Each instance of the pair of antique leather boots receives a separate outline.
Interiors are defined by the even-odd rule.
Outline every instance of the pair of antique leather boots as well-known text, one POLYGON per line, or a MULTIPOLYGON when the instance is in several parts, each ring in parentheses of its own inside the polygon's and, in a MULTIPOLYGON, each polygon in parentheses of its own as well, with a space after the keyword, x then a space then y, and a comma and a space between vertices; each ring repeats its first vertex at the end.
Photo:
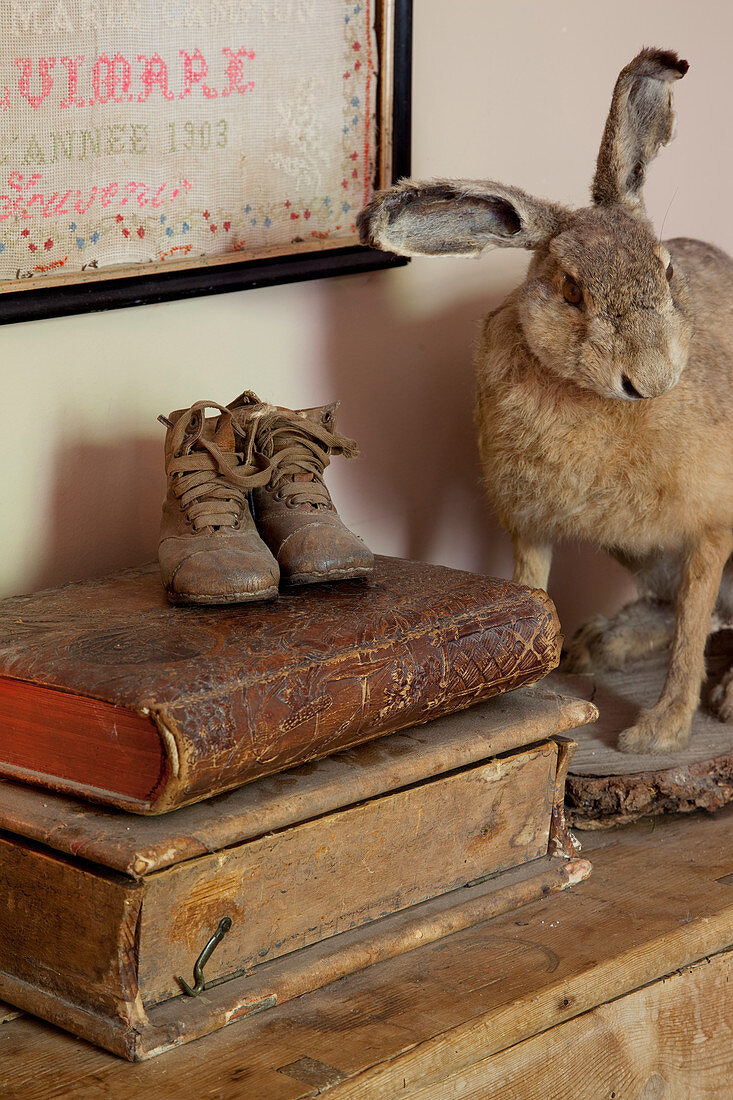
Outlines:
POLYGON ((168 599, 175 604, 223 604, 263 600, 276 596, 280 585, 296 585, 366 577, 373 573, 374 557, 362 541, 341 522, 322 477, 331 455, 356 456, 356 444, 335 431, 336 404, 296 411, 265 404, 247 390, 227 406, 204 400, 160 419, 166 426, 165 460, 168 483, 161 524, 159 561, 168 599), (206 416, 207 410, 217 410, 214 416, 206 416))

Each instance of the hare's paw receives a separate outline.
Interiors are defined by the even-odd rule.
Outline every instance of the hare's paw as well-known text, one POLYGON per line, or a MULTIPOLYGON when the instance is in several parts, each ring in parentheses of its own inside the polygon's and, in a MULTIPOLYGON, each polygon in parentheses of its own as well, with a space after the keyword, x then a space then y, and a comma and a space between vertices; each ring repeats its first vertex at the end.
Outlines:
POLYGON ((599 614, 592 618, 577 631, 567 648, 562 671, 575 672, 584 672, 603 669, 612 670, 620 669, 637 660, 664 649, 669 645, 674 631, 674 613, 669 606, 644 599, 626 605, 611 620, 599 614))
POLYGON ((606 639, 612 625, 610 620, 601 615, 596 615, 581 626, 567 645, 562 662, 562 671, 573 673, 583 673, 606 667, 604 660, 606 639))
POLYGON ((622 732, 619 736, 617 747, 619 751, 631 754, 660 753, 670 753, 683 750, 689 742, 691 726, 691 715, 689 709, 678 706, 663 707, 658 705, 650 709, 642 711, 635 725, 622 732))
POLYGON ((733 668, 730 668, 711 693, 710 701, 710 705, 721 721, 726 722, 733 722, 733 668))

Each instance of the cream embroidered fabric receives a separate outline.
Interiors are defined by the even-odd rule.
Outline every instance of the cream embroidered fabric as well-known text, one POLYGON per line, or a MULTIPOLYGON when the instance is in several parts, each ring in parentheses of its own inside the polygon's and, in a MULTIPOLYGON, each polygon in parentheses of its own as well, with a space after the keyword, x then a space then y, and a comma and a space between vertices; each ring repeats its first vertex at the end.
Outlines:
POLYGON ((376 37, 373 0, 0 0, 0 279, 13 280, 95 268, 240 253, 253 255, 293 244, 354 237, 356 213, 370 196, 375 172, 376 37))

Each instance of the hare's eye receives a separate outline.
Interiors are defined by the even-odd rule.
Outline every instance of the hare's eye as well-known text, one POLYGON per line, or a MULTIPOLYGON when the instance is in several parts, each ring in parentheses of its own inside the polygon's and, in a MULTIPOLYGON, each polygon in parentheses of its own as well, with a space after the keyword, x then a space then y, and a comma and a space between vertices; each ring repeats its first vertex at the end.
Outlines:
POLYGON ((668 282, 673 278, 674 270, 671 262, 667 267, 665 272, 666 278, 668 282))
POLYGON ((582 303, 583 299, 582 291, 578 285, 569 275, 565 275, 563 282, 563 298, 570 304, 577 307, 582 303))

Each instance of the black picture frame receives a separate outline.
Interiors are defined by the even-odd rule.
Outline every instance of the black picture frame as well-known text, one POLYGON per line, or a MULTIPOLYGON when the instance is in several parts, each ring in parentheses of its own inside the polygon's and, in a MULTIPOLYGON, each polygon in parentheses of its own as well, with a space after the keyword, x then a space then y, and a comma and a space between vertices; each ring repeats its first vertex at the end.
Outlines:
MULTIPOLYGON (((349 245, 326 250, 237 261, 213 266, 189 267, 160 272, 106 276, 98 279, 5 291, 0 294, 0 325, 163 302, 315 279, 352 274, 405 265, 408 259, 359 245, 349 245)), ((412 33, 413 0, 393 0, 394 10, 392 73, 391 147, 392 161, 391 183, 410 175, 411 163, 412 33)))

